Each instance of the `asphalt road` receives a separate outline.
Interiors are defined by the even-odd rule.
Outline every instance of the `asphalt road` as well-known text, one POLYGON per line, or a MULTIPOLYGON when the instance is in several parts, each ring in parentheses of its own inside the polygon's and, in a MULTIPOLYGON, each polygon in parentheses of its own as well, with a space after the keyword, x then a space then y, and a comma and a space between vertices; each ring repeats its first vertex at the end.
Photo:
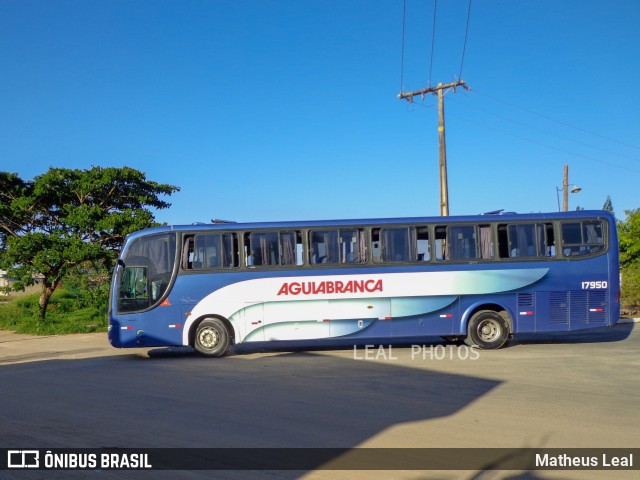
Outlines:
MULTIPOLYGON (((436 339, 413 346, 306 351, 255 351, 244 349, 220 359, 204 359, 182 349, 118 350, 108 346, 105 335, 31 337, 0 332, 0 447, 14 448, 279 447, 391 447, 628 448, 640 448, 640 347, 640 324, 628 323, 609 328, 569 334, 518 337, 499 351, 471 351, 465 346, 445 346, 436 339)), ((301 478, 309 479, 349 478, 450 479, 637 478, 637 471, 563 471, 440 471, 337 471, 309 469, 305 471, 127 472, 116 471, 0 472, 2 478, 33 479, 47 478, 154 479, 174 478, 301 478)))

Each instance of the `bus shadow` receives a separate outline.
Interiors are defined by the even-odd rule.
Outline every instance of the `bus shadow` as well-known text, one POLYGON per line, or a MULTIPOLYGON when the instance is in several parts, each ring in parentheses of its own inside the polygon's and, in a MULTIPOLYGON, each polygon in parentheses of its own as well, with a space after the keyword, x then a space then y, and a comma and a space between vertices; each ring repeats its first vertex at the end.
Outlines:
POLYGON ((512 347, 521 345, 538 344, 572 344, 605 343, 621 342, 627 339, 631 334, 635 327, 635 323, 619 323, 613 326, 561 332, 544 332, 536 333, 516 334, 505 347, 512 347))
MULTIPOLYGON (((355 352, 365 347, 371 347, 375 350, 381 347, 388 348, 391 344, 394 348, 406 349, 416 345, 421 347, 442 345, 449 346, 464 345, 464 341, 446 341, 441 337, 425 337, 400 338, 342 339, 332 339, 330 345, 319 340, 264 342, 249 342, 231 346, 227 354, 229 356, 259 353, 268 353, 340 351, 351 350, 355 352)), ((580 330, 557 332, 524 333, 515 335, 501 348, 510 348, 522 345, 547 344, 567 344, 610 343, 623 341, 627 339, 636 326, 633 322, 626 322, 607 327, 591 328, 580 330)), ((160 347, 148 350, 148 355, 155 358, 188 356, 197 356, 196 352, 190 347, 160 347)))
MULTIPOLYGON (((267 342, 248 342, 230 346, 227 352, 226 356, 246 355, 260 353, 290 353, 357 350, 369 347, 376 350, 380 347, 387 348, 391 346, 398 349, 409 348, 414 345, 426 346, 444 345, 453 344, 438 337, 413 338, 372 338, 363 340, 350 338, 346 339, 331 339, 330 343, 320 340, 287 341, 267 342)), ((192 347, 156 347, 147 352, 150 357, 157 358, 162 358, 186 356, 199 356, 192 347)))
MULTIPOLYGON (((147 358, 127 355, 73 360, 54 360, 1 366, 0 373, 3 394, 0 398, 0 444, 55 448, 336 448, 353 449, 391 427, 407 422, 425 421, 453 415, 496 388, 501 382, 484 378, 412 368, 385 362, 368 362, 311 353, 295 352, 266 357, 228 357, 212 360, 185 354, 177 362, 175 358, 147 358)), ((280 471, 277 478, 297 478, 304 472, 280 471)), ((308 465, 307 472, 322 467, 320 463, 308 465)), ((426 430, 423 437, 416 442, 430 442, 426 430)), ((253 472, 246 472, 237 478, 254 477, 253 472)))

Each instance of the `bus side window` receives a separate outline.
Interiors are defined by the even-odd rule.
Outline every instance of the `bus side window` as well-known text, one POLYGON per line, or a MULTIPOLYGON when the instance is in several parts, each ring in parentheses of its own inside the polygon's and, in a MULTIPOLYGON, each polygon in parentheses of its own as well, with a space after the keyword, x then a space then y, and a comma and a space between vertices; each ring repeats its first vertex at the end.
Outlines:
POLYGON ((508 224, 499 224, 497 228, 498 236, 498 253, 500 258, 510 258, 509 244, 508 229, 508 224))
POLYGON ((339 249, 338 244, 338 230, 324 230, 322 231, 311 231, 309 235, 310 247, 309 252, 310 256, 309 263, 313 265, 322 264, 333 264, 338 263, 338 253, 339 249))
POLYGON ((547 252, 548 256, 553 257, 557 256, 556 247, 555 232, 553 224, 549 223, 544 225, 544 229, 546 233, 546 238, 547 252))
POLYGON ((366 235, 364 230, 360 229, 341 229, 339 232, 339 247, 340 263, 364 263, 366 260, 366 235))
POLYGON ((579 222, 566 222, 561 224, 562 242, 562 251, 564 256, 582 256, 603 251, 605 247, 604 242, 603 227, 601 221, 583 221, 579 222))
POLYGON ((412 262, 423 262, 431 260, 431 252, 429 240, 429 227, 423 227, 378 228, 371 229, 372 253, 372 258, 375 263, 412 262))
POLYGON ((447 259, 447 254, 446 256, 447 248, 447 230, 445 226, 436 226, 435 229, 435 254, 436 260, 443 261, 447 259))
POLYGON ((194 240, 193 236, 188 236, 184 238, 181 262, 181 269, 189 269, 193 268, 194 246, 194 240))
POLYGON ((362 263, 366 261, 366 232, 362 229, 339 229, 335 230, 329 230, 311 231, 309 235, 310 248, 309 249, 309 263, 313 265, 322 264, 333 264, 362 263))
POLYGON ((378 264, 381 260, 381 251, 380 232, 380 228, 375 228, 371 230, 372 257, 373 262, 378 264))
POLYGON ((252 233, 247 233, 245 245, 247 245, 248 250, 247 265, 256 267, 257 266, 277 265, 279 261, 278 240, 276 232, 256 232, 252 233))
POLYGON ((254 247, 251 240, 250 233, 244 233, 244 252, 245 265, 249 267, 254 267, 256 264, 256 260, 255 256, 254 247))
POLYGON ((520 224, 516 225, 508 225, 509 251, 509 258, 522 257, 533 257, 537 255, 536 248, 536 236, 535 234, 536 224, 520 224))
POLYGON ((497 228, 498 234, 498 250, 500 258, 526 258, 547 257, 555 255, 555 251, 553 229, 553 224, 549 223, 541 224, 532 223, 528 224, 499 224, 497 228))
POLYGON ((244 250, 246 265, 251 267, 266 266, 295 265, 303 265, 302 235, 300 231, 268 231, 266 232, 254 232, 245 234, 245 250, 244 250))
POLYGON ((477 259, 477 242, 475 228, 474 226, 451 226, 448 230, 449 246, 448 246, 450 258, 453 260, 460 260, 477 259))
POLYGON ((216 233, 212 234, 198 234, 185 240, 182 257, 182 268, 199 270, 204 269, 234 268, 238 266, 238 242, 236 233, 216 233))
POLYGON ((287 232, 281 232, 280 237, 281 265, 303 265, 302 235, 300 231, 289 231, 287 232))
POLYGON ((410 260, 411 252, 411 248, 409 232, 409 228, 404 227, 398 228, 386 228, 376 229, 375 235, 379 238, 379 252, 379 261, 387 263, 402 262, 406 262, 410 260))
POLYGON ((230 234, 223 234, 223 267, 228 268, 236 268, 239 264, 239 252, 238 237, 234 232, 230 234))
POLYGON ((428 227, 418 227, 412 230, 412 234, 415 238, 416 250, 416 259, 418 262, 427 261, 431 260, 431 255, 429 237, 429 231, 428 227))

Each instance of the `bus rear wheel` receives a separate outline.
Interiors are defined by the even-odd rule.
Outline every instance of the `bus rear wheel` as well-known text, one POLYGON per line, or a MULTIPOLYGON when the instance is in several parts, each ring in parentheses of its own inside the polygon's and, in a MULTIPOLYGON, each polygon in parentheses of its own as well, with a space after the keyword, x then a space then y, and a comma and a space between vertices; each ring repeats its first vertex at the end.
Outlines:
POLYGON ((464 342, 470 346, 475 346, 482 349, 496 349, 501 347, 505 344, 509 337, 509 328, 507 322, 498 312, 487 310, 480 311, 473 315, 469 322, 467 336, 464 342))
POLYGON ((209 357, 219 357, 224 355, 229 345, 229 332, 223 322, 219 319, 204 319, 198 326, 196 330, 194 342, 194 349, 201 355, 209 357))

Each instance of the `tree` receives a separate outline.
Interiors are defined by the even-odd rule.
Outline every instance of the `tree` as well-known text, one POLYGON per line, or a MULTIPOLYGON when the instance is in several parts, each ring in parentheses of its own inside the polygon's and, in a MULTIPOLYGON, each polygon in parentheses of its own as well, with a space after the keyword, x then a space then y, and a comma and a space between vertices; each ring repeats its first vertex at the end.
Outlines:
POLYGON ((6 269, 15 281, 13 289, 18 290, 34 283, 34 275, 42 276, 42 290, 39 302, 39 318, 44 321, 50 297, 66 274, 85 262, 102 262, 110 266, 128 233, 154 225, 155 219, 149 207, 157 209, 169 208, 170 204, 159 199, 160 195, 170 195, 180 188, 147 180, 144 173, 131 168, 109 168, 93 167, 87 170, 54 168, 28 182, 23 180, 16 174, 0 171, 0 268, 6 269))
POLYGON ((606 200, 604 204, 603 205, 602 210, 609 212, 613 214, 614 214, 614 211, 610 195, 608 195, 606 200))
POLYGON ((618 233, 619 239, 620 261, 621 267, 626 267, 635 266, 640 267, 640 209, 625 210, 626 218, 624 221, 618 221, 618 233))
POLYGON ((617 222, 618 228, 620 259, 622 282, 622 302, 628 314, 637 315, 638 308, 640 305, 640 209, 625 210, 626 220, 617 222))

